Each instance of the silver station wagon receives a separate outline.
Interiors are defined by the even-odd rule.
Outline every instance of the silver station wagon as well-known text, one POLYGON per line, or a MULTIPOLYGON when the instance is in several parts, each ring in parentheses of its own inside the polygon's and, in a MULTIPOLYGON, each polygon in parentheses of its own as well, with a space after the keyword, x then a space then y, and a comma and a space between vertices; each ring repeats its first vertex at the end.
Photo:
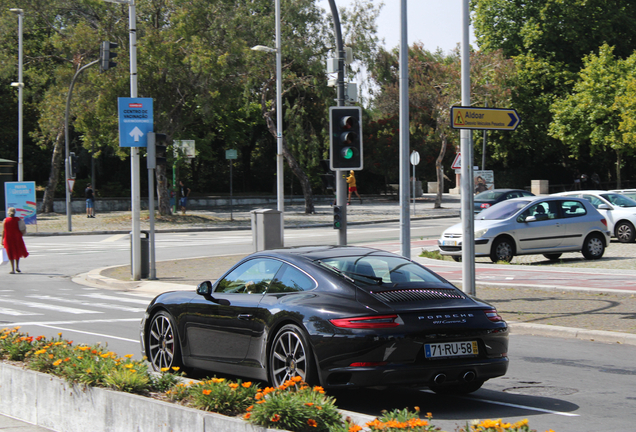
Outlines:
MULTIPOLYGON (((490 257, 493 262, 509 262, 517 255, 540 254, 551 260, 556 260, 565 252, 581 252, 586 259, 600 259, 611 240, 606 219, 585 199, 566 197, 544 196, 517 198, 501 202, 476 215, 474 223, 475 257, 490 257)), ((445 230, 437 243, 442 255, 452 256, 457 262, 461 259, 463 238, 463 232, 461 222, 445 230)))

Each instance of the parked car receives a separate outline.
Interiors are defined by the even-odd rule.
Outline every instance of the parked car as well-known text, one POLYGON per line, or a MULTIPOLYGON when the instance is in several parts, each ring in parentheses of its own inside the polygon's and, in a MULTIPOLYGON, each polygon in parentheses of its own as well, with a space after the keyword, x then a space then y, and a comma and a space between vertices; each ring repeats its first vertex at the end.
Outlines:
POLYGON ((500 202, 514 198, 533 196, 535 195, 524 190, 514 189, 495 189, 482 192, 474 196, 474 213, 476 214, 500 202))
MULTIPOLYGON (((586 259, 598 259, 602 257, 610 239, 606 220, 587 200, 568 197, 543 196, 518 198, 504 201, 485 210, 475 217, 474 228, 475 257, 490 257, 493 262, 510 262, 515 255, 542 254, 550 260, 556 260, 565 252, 574 252, 581 251, 586 259)), ((442 255, 452 256, 458 261, 462 255, 463 230, 461 222, 445 230, 438 241, 438 246, 442 255)))
POLYGON ((577 191, 565 192, 554 194, 558 196, 579 197, 587 200, 606 218, 611 235, 623 243, 634 242, 636 235, 636 201, 621 194, 607 191, 589 190, 577 191))
POLYGON ((618 193, 627 197, 633 200, 636 200, 636 189, 623 189, 621 190, 611 190, 608 192, 617 193, 618 193))
POLYGON ((172 367, 195 368, 268 381, 275 387, 295 376, 327 388, 346 388, 394 385, 422 385, 440 393, 465 393, 477 390, 488 379, 504 375, 508 366, 508 327, 492 305, 468 296, 443 278, 419 264, 388 252, 363 247, 323 246, 264 251, 245 257, 214 283, 205 280, 192 292, 170 292, 159 295, 149 305, 141 325, 142 351, 155 370, 172 367))

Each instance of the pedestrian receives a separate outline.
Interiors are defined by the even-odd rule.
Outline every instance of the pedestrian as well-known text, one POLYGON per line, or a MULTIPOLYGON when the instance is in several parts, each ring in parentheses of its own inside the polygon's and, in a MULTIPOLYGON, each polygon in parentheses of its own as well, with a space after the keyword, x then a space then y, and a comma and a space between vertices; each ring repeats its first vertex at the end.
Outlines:
POLYGON ((179 201, 181 209, 183 215, 185 215, 186 211, 188 197, 191 191, 191 189, 186 186, 181 179, 179 182, 180 188, 179 186, 180 196, 180 201, 179 201))
POLYGON ((348 185, 348 195, 347 206, 348 204, 349 206, 352 193, 355 192, 355 193, 360 200, 360 204, 362 204, 362 199, 357 190, 357 185, 355 175, 353 170, 351 170, 349 175, 346 179, 346 181, 348 185))
POLYGON ((601 189, 600 186, 600 179, 599 175, 595 172, 594 171, 591 177, 591 180, 593 184, 593 188, 597 190, 601 189))
POLYGON ((23 236, 26 232, 26 226, 23 220, 19 217, 15 216, 16 210, 13 206, 7 209, 7 217, 3 220, 2 240, 2 244, 5 249, 12 268, 10 274, 21 273, 19 266, 19 262, 20 258, 25 258, 29 255, 23 240, 23 236))
POLYGON ((93 218, 95 217, 94 212, 94 191, 92 188, 90 183, 88 183, 85 190, 86 206, 86 210, 87 218, 93 218))

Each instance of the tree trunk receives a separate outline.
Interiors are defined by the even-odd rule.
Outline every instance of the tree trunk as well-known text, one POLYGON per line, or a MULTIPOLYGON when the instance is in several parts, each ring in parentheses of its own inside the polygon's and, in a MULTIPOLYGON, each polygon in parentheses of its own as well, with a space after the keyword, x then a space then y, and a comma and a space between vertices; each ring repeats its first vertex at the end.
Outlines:
POLYGON ((616 173, 617 185, 617 189, 621 189, 622 188, 621 183, 621 169, 622 157, 621 153, 618 149, 616 152, 617 154, 616 173))
MULTIPOLYGON (((60 166, 64 159, 64 152, 65 146, 61 143, 64 135, 63 130, 58 131, 53 150, 49 180, 44 192, 42 211, 44 213, 50 213, 54 211, 54 196, 60 172, 60 166)), ((68 188, 68 185, 64 186, 68 188)))
POLYGON ((444 184, 444 177, 442 163, 443 159, 445 155, 447 144, 447 139, 446 134, 442 132, 440 136, 442 142, 439 155, 438 156, 435 163, 437 178, 437 193, 434 205, 434 208, 441 208, 442 197, 444 184))
POLYGON ((170 192, 168 189, 168 165, 158 165, 155 170, 156 180, 156 186, 158 201, 158 208, 160 216, 171 215, 170 200, 170 192))
MULTIPOLYGON (((309 179, 298 162, 288 149, 284 138, 283 136, 282 144, 283 152, 283 156, 286 160, 293 173, 298 179, 302 187, 305 203, 305 214, 311 214, 315 213, 313 195, 309 179)), ((266 120, 268 129, 273 137, 277 138, 277 128, 273 118, 276 111, 274 110, 279 108, 274 105, 274 109, 270 110, 267 109, 267 90, 273 81, 271 80, 263 86, 261 102, 263 116, 266 120)))

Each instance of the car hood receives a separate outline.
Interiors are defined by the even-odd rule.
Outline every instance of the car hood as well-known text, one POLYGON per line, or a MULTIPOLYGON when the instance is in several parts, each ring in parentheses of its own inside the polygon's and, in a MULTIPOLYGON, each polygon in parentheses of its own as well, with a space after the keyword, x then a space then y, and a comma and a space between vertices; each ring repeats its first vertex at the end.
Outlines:
MULTIPOLYGON (((475 231, 486 228, 489 229, 496 227, 504 223, 506 220, 492 220, 474 219, 474 227, 475 231)), ((462 224, 458 223, 448 228, 444 232, 444 234, 449 233, 462 235, 463 231, 462 224)))

